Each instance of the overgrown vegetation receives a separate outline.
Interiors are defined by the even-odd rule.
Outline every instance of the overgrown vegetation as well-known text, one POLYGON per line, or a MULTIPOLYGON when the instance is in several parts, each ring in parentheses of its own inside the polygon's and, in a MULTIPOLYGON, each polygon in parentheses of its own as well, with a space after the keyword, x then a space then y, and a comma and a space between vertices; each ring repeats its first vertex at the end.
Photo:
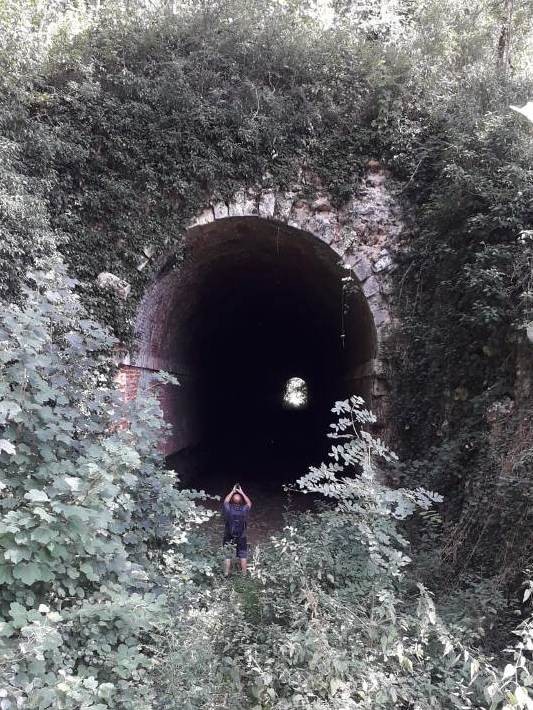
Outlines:
POLYGON ((528 650, 533 642, 528 622, 517 631, 522 640, 501 671, 479 649, 489 619, 480 616, 480 598, 465 612, 466 594, 435 607, 433 596, 410 570, 409 545, 400 528, 403 519, 428 511, 441 497, 423 489, 392 489, 379 481, 395 456, 362 428, 374 420, 358 397, 336 404, 330 460, 298 480, 297 489, 308 494, 319 494, 332 502, 320 512, 297 516, 254 560, 251 577, 223 584, 179 605, 179 622, 168 630, 157 685, 163 690, 158 707, 258 709, 387 708, 530 708, 528 689, 532 672, 528 650))
POLYGON ((57 262, 54 271, 32 274, 33 288, 26 290, 24 304, 2 315, 0 357, 2 364, 0 453, 2 460, 0 543, 1 662, 3 707, 108 707, 137 708, 149 706, 154 692, 145 676, 152 663, 145 643, 168 618, 164 598, 157 595, 158 575, 154 566, 160 560, 160 575, 164 567, 161 555, 173 553, 173 565, 185 579, 194 569, 194 562, 182 562, 180 548, 192 523, 206 518, 207 512, 194 504, 203 495, 176 489, 174 476, 165 470, 157 446, 164 425, 156 398, 145 392, 142 406, 125 407, 102 371, 112 341, 97 323, 87 318, 57 262))
POLYGON ((531 127, 507 107, 532 98, 530 2, 333 3, 331 17, 318 19, 314 3, 231 0, 201 4, 86 3, 9 0, 0 5, 0 291, 2 298, 0 408, 0 708, 289 708, 440 707, 531 708, 531 623, 523 620, 516 648, 509 633, 517 613, 528 615, 530 553, 531 409, 525 387, 531 356, 524 329, 531 320, 532 216, 531 127), (250 184, 289 186, 302 166, 317 174, 339 202, 354 193, 368 159, 377 159, 392 171, 400 198, 413 208, 415 230, 405 238, 396 275, 398 325, 387 352, 395 374, 394 411, 402 464, 363 431, 350 429, 352 417, 364 426, 369 418, 356 401, 338 404, 343 447, 334 449, 334 461, 300 479, 300 489, 331 499, 320 512, 298 517, 259 554, 250 577, 222 586, 195 527, 207 516, 195 492, 177 489, 156 448, 164 426, 155 400, 147 393, 141 405, 120 403, 110 383, 114 337, 129 339, 135 305, 163 254, 180 252, 184 225, 206 201, 250 184), (133 285, 126 305, 94 284, 100 271, 111 271, 133 285), (373 457, 381 458, 389 478, 399 477, 403 489, 385 487, 373 457), (439 516, 428 504, 437 500, 425 487, 446 495, 439 516), (506 423, 487 428, 488 410, 506 423), (413 537, 412 564, 407 564, 407 535, 413 537))

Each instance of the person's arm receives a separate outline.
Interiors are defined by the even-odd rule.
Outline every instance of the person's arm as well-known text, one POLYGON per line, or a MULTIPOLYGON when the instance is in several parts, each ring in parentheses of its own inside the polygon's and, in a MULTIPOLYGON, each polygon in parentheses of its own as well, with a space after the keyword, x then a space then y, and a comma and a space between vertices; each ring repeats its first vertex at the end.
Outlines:
POLYGON ((252 507, 252 502, 250 499, 242 489, 240 486, 235 490, 241 494, 244 500, 246 505, 250 508, 252 507))
POLYGON ((230 492, 227 494, 224 500, 224 503, 229 505, 231 498, 236 491, 237 490, 235 485, 234 485, 230 492))

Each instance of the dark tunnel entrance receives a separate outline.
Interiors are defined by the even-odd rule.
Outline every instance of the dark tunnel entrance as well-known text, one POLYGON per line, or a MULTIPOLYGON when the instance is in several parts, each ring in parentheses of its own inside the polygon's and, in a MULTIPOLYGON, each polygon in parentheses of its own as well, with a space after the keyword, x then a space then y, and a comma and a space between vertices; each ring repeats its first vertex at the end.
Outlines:
POLYGON ((138 323, 140 347, 135 364, 146 371, 163 369, 177 374, 181 387, 167 386, 162 395, 163 408, 175 431, 165 446, 169 462, 187 483, 219 494, 236 480, 254 492, 292 481, 326 456, 328 445, 327 432, 331 419, 331 407, 336 399, 356 393, 368 399, 371 385, 368 365, 375 355, 375 331, 370 308, 352 273, 341 266, 337 254, 315 236, 273 221, 254 217, 227 218, 188 230, 184 262, 177 270, 163 269, 142 305, 138 323), (306 394, 296 407, 285 395, 298 377, 301 391, 306 394))

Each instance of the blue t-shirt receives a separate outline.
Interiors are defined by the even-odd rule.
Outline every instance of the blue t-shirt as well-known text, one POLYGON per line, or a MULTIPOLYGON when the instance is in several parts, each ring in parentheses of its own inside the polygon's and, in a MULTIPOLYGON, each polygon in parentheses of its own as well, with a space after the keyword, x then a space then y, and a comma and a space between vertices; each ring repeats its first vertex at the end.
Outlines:
POLYGON ((224 502, 223 506, 223 510, 225 521, 225 531, 228 536, 237 537, 244 535, 246 531, 247 522, 250 506, 246 504, 244 505, 239 505, 224 502))

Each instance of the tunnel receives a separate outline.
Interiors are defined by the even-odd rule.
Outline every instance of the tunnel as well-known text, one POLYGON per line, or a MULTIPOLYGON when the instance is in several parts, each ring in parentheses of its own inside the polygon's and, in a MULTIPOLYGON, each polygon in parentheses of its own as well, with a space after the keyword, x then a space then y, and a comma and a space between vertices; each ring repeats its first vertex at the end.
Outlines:
POLYGON ((375 355, 376 337, 371 311, 354 274, 341 265, 338 254, 316 236, 273 220, 254 217, 225 218, 187 231, 183 261, 176 267, 171 254, 142 303, 137 323, 138 349, 134 363, 144 374, 163 369, 176 375, 180 386, 166 385, 161 394, 163 410, 174 431, 165 442, 166 459, 187 483, 218 493, 235 480, 254 490, 275 488, 292 481, 325 458, 331 441, 327 437, 334 401, 357 393, 369 401, 371 381, 369 369, 375 355))

